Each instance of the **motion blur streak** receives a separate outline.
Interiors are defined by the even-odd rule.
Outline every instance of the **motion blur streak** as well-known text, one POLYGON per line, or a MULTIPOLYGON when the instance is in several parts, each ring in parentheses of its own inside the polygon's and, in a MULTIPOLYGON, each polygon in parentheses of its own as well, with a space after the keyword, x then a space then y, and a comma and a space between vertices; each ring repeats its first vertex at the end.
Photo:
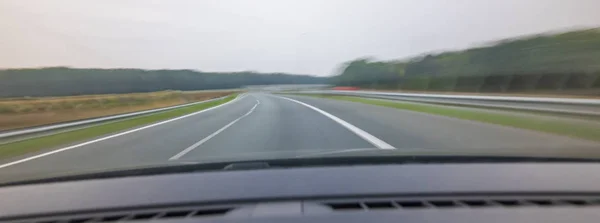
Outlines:
MULTIPOLYGON (((347 129, 329 118, 303 105, 281 98, 262 93, 249 93, 248 96, 232 102, 225 107, 217 108, 157 125, 146 127, 141 131, 134 131, 120 137, 112 137, 92 143, 87 143, 76 148, 22 162, 18 165, 4 165, 0 173, 0 179, 9 176, 13 179, 22 172, 49 173, 65 172, 75 169, 79 171, 103 169, 114 167, 132 167, 148 164, 166 162, 169 158, 201 140, 218 131, 216 135, 187 153, 174 162, 190 162, 213 157, 243 157, 248 154, 271 154, 319 150, 320 153, 334 153, 350 149, 374 148, 372 144, 347 129), (231 128, 222 128, 248 113, 252 110, 252 114, 240 119, 231 128)), ((565 152, 564 148, 572 148, 598 146, 594 142, 481 123, 357 103, 300 96, 285 96, 313 106, 342 119, 399 149, 406 148, 424 148, 447 149, 465 148, 478 149, 517 149, 525 151, 530 149, 565 152)))

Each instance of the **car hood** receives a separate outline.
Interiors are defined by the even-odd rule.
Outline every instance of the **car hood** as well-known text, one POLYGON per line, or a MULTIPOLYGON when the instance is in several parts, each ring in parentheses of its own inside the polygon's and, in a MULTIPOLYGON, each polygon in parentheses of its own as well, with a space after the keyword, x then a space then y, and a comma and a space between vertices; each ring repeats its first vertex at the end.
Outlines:
MULTIPOLYGON (((200 159, 188 160, 174 160, 156 163, 148 163, 144 165, 128 166, 97 170, 79 170, 51 174, 19 173, 13 176, 0 179, 0 185, 13 185, 31 182, 43 182, 47 179, 63 179, 67 180, 88 179, 111 177, 120 177, 134 175, 150 175, 156 173, 162 173, 166 169, 171 173, 194 171, 206 171, 223 170, 224 166, 232 164, 249 163, 280 163, 287 160, 295 162, 304 166, 314 160, 336 159, 327 165, 336 166, 362 164, 400 163, 415 163, 419 164, 442 163, 476 163, 499 162, 600 162, 600 148, 569 148, 558 150, 539 148, 531 148, 509 149, 505 148, 491 149, 429 149, 415 148, 393 149, 361 148, 351 149, 303 150, 288 150, 255 152, 218 156, 205 156, 200 159), (377 162, 383 158, 385 162, 377 162)), ((319 161, 318 166, 324 163, 319 161)))
POLYGON ((600 148, 592 147, 560 148, 562 149, 542 148, 491 148, 481 149, 467 148, 445 149, 408 148, 394 149, 362 148, 340 149, 328 149, 324 150, 320 149, 279 151, 269 151, 245 153, 231 155, 211 156, 205 156, 199 159, 179 161, 173 161, 179 163, 194 163, 217 162, 224 162, 228 161, 235 162, 240 162, 259 159, 278 159, 301 158, 334 157, 346 156, 344 157, 376 156, 460 156, 515 157, 554 158, 587 159, 600 159, 600 148))

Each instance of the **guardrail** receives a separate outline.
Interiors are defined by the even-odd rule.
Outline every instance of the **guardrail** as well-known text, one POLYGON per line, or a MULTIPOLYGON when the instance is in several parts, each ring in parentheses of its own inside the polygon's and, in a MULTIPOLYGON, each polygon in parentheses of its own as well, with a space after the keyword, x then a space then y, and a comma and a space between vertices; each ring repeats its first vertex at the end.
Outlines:
POLYGON ((448 105, 469 106, 475 107, 494 108, 543 112, 548 112, 575 115, 596 116, 600 116, 600 99, 566 98, 530 97, 506 96, 470 95, 462 95, 410 93, 376 92, 377 91, 348 91, 324 90, 322 91, 304 91, 300 93, 327 94, 365 97, 383 99, 431 103, 448 105))
POLYGON ((185 107, 209 102, 223 99, 229 96, 224 96, 222 97, 216 98, 202 101, 167 107, 155 109, 147 110, 116 115, 82 120, 70 122, 29 128, 10 131, 0 132, 0 139, 27 135, 60 130, 68 128, 82 126, 86 125, 99 123, 143 115, 154 113, 185 107))

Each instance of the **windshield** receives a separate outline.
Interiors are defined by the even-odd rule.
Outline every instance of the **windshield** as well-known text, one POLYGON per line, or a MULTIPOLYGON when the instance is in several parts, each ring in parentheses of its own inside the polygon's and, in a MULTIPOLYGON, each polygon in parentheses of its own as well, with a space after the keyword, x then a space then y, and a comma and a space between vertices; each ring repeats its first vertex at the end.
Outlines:
POLYGON ((353 156, 352 160, 375 156, 395 157, 412 156, 534 157, 596 159, 600 158, 600 16, 600 1, 588 0, 571 1, 523 0, 456 1, 334 0, 329 1, 229 0, 209 1, 81 0, 28 1, 2 0, 0 7, 0 182, 10 182, 20 179, 153 166, 252 160, 353 156))

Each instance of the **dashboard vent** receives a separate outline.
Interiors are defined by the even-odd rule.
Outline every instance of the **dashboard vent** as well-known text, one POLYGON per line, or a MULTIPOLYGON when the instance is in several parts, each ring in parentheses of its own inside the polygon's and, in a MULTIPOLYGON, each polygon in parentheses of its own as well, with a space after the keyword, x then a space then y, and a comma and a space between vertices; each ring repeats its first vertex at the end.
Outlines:
POLYGON ((328 201, 321 203, 336 211, 356 211, 375 210, 398 209, 405 209, 458 208, 475 208, 498 207, 516 207, 527 206, 540 207, 563 206, 585 206, 600 205, 600 199, 583 199, 571 198, 568 199, 554 198, 508 199, 504 198, 492 199, 494 198, 476 199, 451 199, 438 198, 434 199, 417 199, 413 200, 409 199, 372 199, 365 199, 357 201, 328 201))
POLYGON ((36 220, 29 220, 23 222, 34 223, 80 223, 105 222, 141 221, 160 220, 166 219, 191 218, 217 216, 221 216, 226 214, 234 208, 222 208, 200 209, 190 209, 160 210, 153 211, 151 210, 125 212, 113 213, 115 212, 107 213, 103 213, 84 215, 44 218, 40 218, 36 220))
POLYGON ((196 220, 203 220, 203 217, 209 217, 242 216, 253 215, 254 211, 264 214, 274 210, 282 210, 286 213, 321 213, 331 211, 346 211, 350 212, 379 211, 441 210, 447 210, 465 208, 471 209, 498 208, 513 208, 528 207, 539 208, 562 207, 600 207, 600 196, 572 196, 568 195, 548 196, 537 195, 533 196, 521 196, 515 195, 505 196, 501 195, 483 196, 476 195, 472 196, 461 196, 379 197, 346 198, 316 199, 296 200, 290 205, 290 201, 282 202, 288 206, 276 202, 258 203, 243 203, 214 205, 166 207, 162 208, 156 207, 139 209, 63 214, 58 214, 50 216, 25 216, 1 219, 0 222, 39 223, 84 223, 117 222, 142 222, 177 219, 196 220), (268 211, 265 210, 274 207, 279 207, 268 211))

